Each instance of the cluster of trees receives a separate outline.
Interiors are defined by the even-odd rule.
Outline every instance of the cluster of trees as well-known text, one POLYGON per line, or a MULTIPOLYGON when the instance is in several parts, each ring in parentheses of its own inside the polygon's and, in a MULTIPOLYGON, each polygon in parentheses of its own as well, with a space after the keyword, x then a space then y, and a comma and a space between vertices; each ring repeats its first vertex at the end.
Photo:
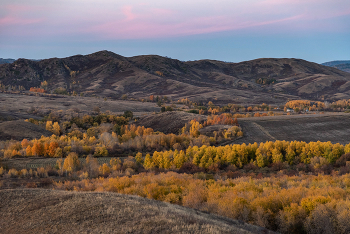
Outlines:
MULTIPOLYGON (((50 137, 43 137, 29 141, 25 138, 22 142, 14 141, 5 142, 0 148, 0 152, 4 157, 9 158, 19 156, 65 157, 72 152, 85 156, 89 154, 96 156, 104 156, 120 154, 133 154, 136 152, 148 152, 168 150, 183 150, 191 146, 198 146, 215 144, 224 138, 227 139, 243 134, 240 128, 235 126, 233 128, 211 137, 200 135, 199 129, 203 127, 198 121, 194 120, 184 127, 180 135, 170 134, 155 132, 150 128, 146 128, 142 126, 128 125, 130 119, 133 113, 125 112, 124 116, 120 116, 101 114, 94 116, 86 115, 82 117, 73 117, 68 121, 63 122, 56 116, 50 115, 41 121, 30 119, 27 121, 44 126, 54 134, 50 137)), ((224 123, 236 123, 236 120, 230 120, 226 117, 215 117, 207 122, 207 124, 224 123)))
POLYGON ((80 191, 99 191, 116 192, 124 194, 130 194, 181 205, 202 210, 264 227, 283 233, 349 233, 350 227, 348 220, 350 216, 350 206, 349 197, 350 175, 338 176, 312 176, 308 175, 291 177, 284 176, 255 179, 244 177, 235 179, 215 180, 211 179, 207 180, 200 179, 201 173, 193 175, 168 172, 159 174, 145 173, 129 176, 110 176, 109 178, 87 179, 54 183, 56 189, 80 191))
POLYGON ((0 177, 9 178, 46 178, 52 176, 56 176, 80 179, 92 178, 96 178, 100 176, 106 177, 112 174, 115 175, 130 175, 135 174, 135 171, 139 169, 138 166, 133 157, 123 158, 111 158, 109 164, 105 163, 100 165, 97 159, 91 155, 87 156, 86 158, 80 159, 76 153, 70 152, 66 158, 61 158, 57 160, 55 167, 48 166, 44 167, 39 167, 35 169, 27 169, 17 170, 13 168, 8 170, 7 171, 4 167, 0 167, 0 177))
POLYGON ((236 118, 234 119, 230 118, 230 114, 223 114, 219 116, 211 116, 205 121, 204 121, 202 125, 200 122, 195 119, 192 120, 188 123, 180 130, 180 134, 187 134, 193 137, 198 137, 200 136, 200 132, 199 130, 206 126, 213 125, 221 124, 228 125, 233 125, 233 127, 218 132, 214 132, 214 137, 210 137, 210 142, 214 143, 215 142, 222 141, 223 138, 226 139, 232 138, 238 136, 243 136, 242 128, 238 127, 238 122, 236 118))
POLYGON ((260 78, 258 79, 256 79, 256 83, 259 84, 267 85, 277 83, 277 80, 276 79, 260 78))
POLYGON ((160 71, 155 71, 155 74, 159 76, 164 76, 164 73, 160 71))
POLYGON ((204 122, 203 126, 216 125, 216 124, 229 125, 233 125, 238 126, 238 123, 237 118, 233 118, 232 114, 224 113, 220 115, 213 115, 209 116, 205 122, 204 122))
POLYGON ((309 143, 297 141, 287 142, 289 141, 277 141, 273 142, 269 141, 267 142, 258 144, 256 143, 247 145, 245 144, 240 145, 236 144, 216 147, 204 145, 200 147, 196 146, 190 146, 184 151, 174 151, 154 152, 152 158, 149 154, 143 162, 144 168, 150 169, 153 168, 161 168, 168 169, 172 167, 176 168, 180 168, 186 163, 192 163, 200 168, 221 167, 224 165, 233 165, 240 168, 248 164, 252 164, 260 168, 267 167, 274 163, 282 163, 286 162, 290 165, 298 165, 299 163, 308 164, 312 163, 316 167, 320 167, 329 164, 333 164, 345 153, 350 153, 350 143, 345 146, 338 143, 333 145, 331 142, 311 142, 309 143))
POLYGON ((215 115, 217 113, 223 113, 227 112, 238 113, 246 113, 262 111, 270 111, 276 108, 270 105, 268 105, 264 103, 259 105, 249 106, 245 106, 237 104, 229 104, 225 106, 216 106, 211 102, 208 103, 209 110, 207 111, 213 114, 214 111, 215 115))
POLYGON ((107 129, 111 129, 113 125, 103 125, 90 128, 84 133, 78 130, 74 130, 66 135, 46 137, 42 136, 40 139, 36 139, 29 141, 25 138, 22 142, 16 141, 5 142, 1 148, 0 152, 5 158, 9 158, 19 156, 25 156, 29 157, 33 156, 50 157, 66 157, 70 152, 74 152, 81 156, 91 154, 97 157, 113 155, 127 154, 137 152, 149 152, 173 149, 181 150, 194 145, 200 146, 204 144, 209 145, 211 144, 209 137, 203 135, 196 137, 185 134, 180 135, 159 133, 154 133, 153 129, 132 125, 127 125, 123 126, 119 129, 120 133, 104 131, 107 129))
POLYGON ((29 91, 32 92, 45 93, 46 91, 44 89, 33 87, 31 87, 29 91))
POLYGON ((343 99, 330 103, 326 101, 324 102, 317 101, 303 100, 296 100, 290 101, 285 104, 285 108, 288 108, 293 109, 297 112, 305 110, 314 111, 320 111, 324 110, 331 111, 343 111, 346 109, 350 109, 350 99, 343 99))
POLYGON ((162 96, 162 95, 160 96, 156 95, 158 96, 150 95, 149 98, 150 101, 153 102, 157 102, 159 106, 160 105, 163 103, 167 103, 171 101, 167 96, 162 96))
MULTIPOLYGON (((0 179, 1 177, 8 178, 36 178, 34 177, 40 178, 44 178, 49 177, 49 174, 52 175, 52 171, 56 176, 57 172, 45 169, 46 168, 41 167, 34 169, 27 169, 17 170, 13 168, 8 170, 7 170, 2 167, 0 167, 0 179)), ((1 184, 0 186, 1 188, 1 184)))
POLYGON ((318 111, 325 110, 326 106, 326 103, 318 101, 302 100, 291 100, 293 101, 288 101, 285 105, 284 110, 286 111, 288 107, 288 109, 292 109, 296 112, 307 110, 312 111, 318 111))
POLYGON ((344 100, 339 100, 335 102, 334 102, 329 106, 332 108, 338 110, 350 109, 350 99, 342 99, 344 100))
POLYGON ((5 85, 0 82, 0 91, 3 92, 10 91, 8 92, 16 91, 14 92, 18 91, 16 92, 20 91, 24 91, 26 89, 21 85, 5 85))

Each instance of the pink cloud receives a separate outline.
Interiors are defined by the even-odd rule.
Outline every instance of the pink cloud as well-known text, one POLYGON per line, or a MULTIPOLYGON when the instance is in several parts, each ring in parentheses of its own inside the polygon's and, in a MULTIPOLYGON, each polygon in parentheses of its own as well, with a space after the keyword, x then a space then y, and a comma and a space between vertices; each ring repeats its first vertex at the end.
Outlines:
POLYGON ((154 22, 148 21, 143 18, 133 18, 135 21, 115 21, 102 24, 88 28, 85 32, 92 33, 96 33, 104 35, 109 38, 143 38, 164 37, 175 36, 192 35, 210 33, 233 30, 235 30, 273 24, 302 19, 305 15, 298 15, 294 16, 272 20, 258 21, 239 19, 240 18, 233 19, 225 16, 203 17, 199 17, 172 23, 154 22))
POLYGON ((122 9, 122 11, 126 18, 125 19, 126 21, 130 21, 135 19, 138 16, 132 12, 132 8, 134 7, 130 6, 124 6, 122 9))
MULTIPOLYGON (((341 8, 339 2, 345 0, 331 0, 338 4, 334 4, 329 0, 254 0, 244 3, 232 2, 225 0, 225 4, 217 0, 218 4, 211 3, 207 5, 196 5, 197 1, 191 2, 182 8, 164 1, 150 1, 146 3, 135 3, 126 1, 126 6, 118 1, 114 3, 106 2, 102 0, 100 5, 96 6, 89 1, 81 7, 77 2, 72 1, 66 5, 49 3, 42 3, 35 5, 11 4, 0 6, 1 11, 6 13, 0 19, 0 27, 8 25, 12 27, 3 27, 10 33, 26 34, 34 31, 39 35, 76 35, 80 34, 89 35, 94 38, 102 37, 109 39, 147 38, 180 36, 229 31, 271 25, 277 25, 270 28, 279 29, 303 30, 307 27, 313 31, 318 30, 329 30, 322 24, 329 18, 334 18, 350 14, 350 4, 345 4, 341 8), (32 28, 20 26, 33 24, 32 28), (325 7, 321 6, 318 2, 325 3, 325 7), (320 19, 325 19, 322 23, 320 19), (282 25, 287 27, 280 27, 282 25)), ((180 3, 186 3, 186 0, 176 0, 180 3)), ((345 23, 339 23, 340 27, 345 27, 345 23)), ((332 25, 336 20, 330 20, 332 25)))

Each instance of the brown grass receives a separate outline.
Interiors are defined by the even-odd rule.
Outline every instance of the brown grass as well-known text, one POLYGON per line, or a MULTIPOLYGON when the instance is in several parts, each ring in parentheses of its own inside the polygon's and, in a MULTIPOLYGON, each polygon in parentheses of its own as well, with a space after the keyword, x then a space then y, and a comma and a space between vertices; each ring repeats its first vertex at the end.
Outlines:
POLYGON ((8 121, 1 123, 0 124, 0 140, 11 140, 9 139, 17 140, 21 140, 25 138, 30 139, 40 139, 42 135, 46 136, 50 136, 53 134, 43 128, 31 123, 27 122, 23 120, 16 120, 14 121, 8 121))
POLYGON ((180 129, 187 123, 194 119, 199 120, 197 121, 203 120, 203 121, 207 119, 207 116, 190 113, 184 112, 170 111, 172 112, 166 112, 158 114, 145 116, 140 118, 135 124, 139 126, 144 126, 147 128, 151 128, 155 131, 159 131, 167 134, 170 133, 178 134, 180 129))
POLYGON ((350 115, 342 113, 337 114, 313 115, 278 116, 239 119, 239 123, 242 128, 244 133, 244 137, 234 142, 236 144, 262 142, 279 140, 294 141, 294 140, 307 142, 314 141, 318 141, 325 142, 330 141, 333 143, 348 144, 350 140, 350 131, 348 127, 350 123, 350 115))
POLYGON ((0 190, 0 221, 1 233, 272 233, 266 229, 241 222, 183 207, 166 203, 133 196, 124 195, 113 193, 83 192, 71 192, 40 189, 17 189, 12 190, 0 190))

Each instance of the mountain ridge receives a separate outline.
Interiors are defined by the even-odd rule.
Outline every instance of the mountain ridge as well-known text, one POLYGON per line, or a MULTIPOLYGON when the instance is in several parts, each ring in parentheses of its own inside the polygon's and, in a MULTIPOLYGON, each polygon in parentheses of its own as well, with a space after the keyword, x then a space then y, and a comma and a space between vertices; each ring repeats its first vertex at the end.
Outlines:
POLYGON ((179 60, 157 55, 142 55, 130 57, 124 57, 109 51, 100 51, 87 55, 76 55, 65 58, 54 58, 37 61, 19 59, 10 64, 0 64, 0 82, 6 85, 23 85, 27 90, 31 87, 39 87, 42 81, 46 80, 48 84, 48 92, 52 92, 58 89, 65 89, 69 92, 75 91, 87 95, 97 95, 117 99, 125 95, 131 98, 147 98, 151 95, 167 96, 173 99, 189 98, 198 101, 205 101, 212 100, 219 103, 248 103, 259 103, 263 102, 274 103, 282 102, 289 99, 295 99, 306 98, 316 100, 320 99, 327 100, 335 100, 345 98, 350 98, 350 74, 332 67, 328 67, 300 59, 290 58, 264 58, 236 63, 224 62, 216 60, 201 60, 184 62, 179 60))

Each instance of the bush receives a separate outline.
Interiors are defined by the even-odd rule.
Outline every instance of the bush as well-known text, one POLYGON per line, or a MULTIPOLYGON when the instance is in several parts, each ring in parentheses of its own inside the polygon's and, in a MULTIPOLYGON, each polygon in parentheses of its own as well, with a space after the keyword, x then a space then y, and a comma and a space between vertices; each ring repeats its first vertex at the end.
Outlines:
POLYGON ((343 155, 340 157, 340 158, 336 160, 335 166, 338 167, 346 166, 346 162, 349 161, 350 161, 350 153, 348 153, 343 155))
POLYGON ((193 110, 186 111, 189 113, 199 114, 199 110, 197 110, 193 109, 193 110))
POLYGON ((68 95, 68 93, 66 89, 61 87, 54 90, 54 92, 55 94, 68 95))

